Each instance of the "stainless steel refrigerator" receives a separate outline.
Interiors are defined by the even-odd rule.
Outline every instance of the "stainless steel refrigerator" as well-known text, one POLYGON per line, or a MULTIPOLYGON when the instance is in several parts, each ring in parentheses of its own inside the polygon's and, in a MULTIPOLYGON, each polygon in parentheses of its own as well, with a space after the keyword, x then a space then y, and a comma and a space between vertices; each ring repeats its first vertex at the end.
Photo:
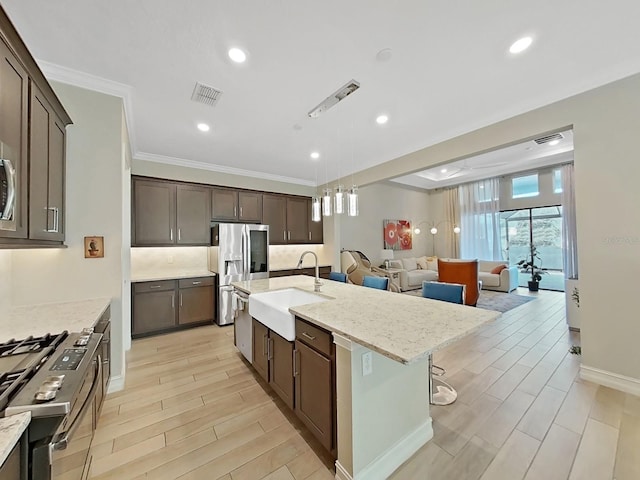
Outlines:
POLYGON ((234 289, 230 282, 269 278, 269 226, 252 224, 227 224, 221 223, 212 226, 212 245, 209 250, 209 269, 218 275, 218 294, 217 299, 218 309, 217 322, 220 326, 234 323, 233 293, 234 289))

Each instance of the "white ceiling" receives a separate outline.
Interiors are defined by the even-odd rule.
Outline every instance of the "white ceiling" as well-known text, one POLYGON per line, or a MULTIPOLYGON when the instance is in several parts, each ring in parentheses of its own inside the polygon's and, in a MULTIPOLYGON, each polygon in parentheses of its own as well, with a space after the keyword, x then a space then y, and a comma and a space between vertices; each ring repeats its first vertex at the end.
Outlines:
POLYGON ((555 132, 562 137, 557 144, 536 142, 535 139, 487 152, 461 160, 454 161, 418 172, 393 178, 391 181, 423 189, 431 189, 445 187, 487 178, 564 163, 573 162, 573 130, 555 132))
POLYGON ((312 185, 375 165, 482 126, 640 71, 640 1, 630 0, 603 2, 599 0, 458 2, 365 0, 268 0, 210 1, 128 0, 0 0, 36 59, 129 86, 131 110, 127 112, 135 158, 198 162, 209 168, 283 177, 294 182, 312 185), (360 82, 362 88, 314 120, 306 113, 351 78, 360 82), (190 101, 196 81, 221 89, 223 94, 214 108, 190 101), (534 37, 532 48, 517 57, 506 52, 510 44, 525 34, 534 37), (226 52, 233 45, 248 51, 248 62, 239 66, 229 61, 226 52), (393 51, 388 61, 378 61, 375 54, 386 47, 393 51), (386 126, 376 126, 375 117, 384 111, 391 118, 386 126), (198 122, 210 123, 211 131, 205 135, 195 128, 198 122), (314 149, 323 155, 315 162, 308 157, 314 149))

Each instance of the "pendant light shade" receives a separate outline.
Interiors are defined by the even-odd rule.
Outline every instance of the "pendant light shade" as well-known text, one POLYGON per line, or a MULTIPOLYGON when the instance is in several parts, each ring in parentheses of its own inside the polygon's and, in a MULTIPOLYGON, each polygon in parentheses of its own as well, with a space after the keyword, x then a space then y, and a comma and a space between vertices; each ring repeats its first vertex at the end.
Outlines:
POLYGON ((349 190, 347 196, 347 212, 348 216, 358 216, 359 212, 358 199, 358 188, 355 184, 349 190))
POLYGON ((343 185, 337 185, 335 189, 335 198, 334 196, 335 202, 334 209, 336 214, 343 214, 345 206, 345 194, 343 185))
POLYGON ((313 197, 312 202, 312 221, 315 222, 320 222, 321 220, 321 197, 317 196, 317 195, 313 197))
POLYGON ((332 196, 331 198, 332 191, 329 187, 323 190, 322 205, 322 212, 323 216, 332 216, 332 196))

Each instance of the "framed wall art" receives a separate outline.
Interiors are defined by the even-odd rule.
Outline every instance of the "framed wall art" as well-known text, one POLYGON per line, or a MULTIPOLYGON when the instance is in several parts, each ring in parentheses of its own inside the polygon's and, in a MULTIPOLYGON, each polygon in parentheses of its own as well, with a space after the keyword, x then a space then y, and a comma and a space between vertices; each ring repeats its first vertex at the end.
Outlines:
POLYGON ((412 250, 412 232, 410 220, 390 220, 383 220, 384 248, 394 250, 412 250))
POLYGON ((90 236, 88 237, 84 237, 84 258, 104 258, 104 236, 90 236))

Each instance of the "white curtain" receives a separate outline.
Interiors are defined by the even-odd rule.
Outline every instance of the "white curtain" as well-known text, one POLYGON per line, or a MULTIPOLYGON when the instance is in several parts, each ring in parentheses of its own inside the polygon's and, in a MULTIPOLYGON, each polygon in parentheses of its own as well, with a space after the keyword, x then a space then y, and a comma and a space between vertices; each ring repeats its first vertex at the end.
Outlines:
POLYGON ((563 266, 566 279, 578 279, 578 271, 577 232, 575 210, 574 175, 574 164, 568 164, 561 167, 562 190, 561 199, 563 210, 562 216, 563 236, 563 266))
POLYGON ((493 178, 459 186, 460 213, 461 217, 460 249, 461 257, 466 259, 497 260, 502 260, 500 240, 499 203, 499 178, 493 178))
POLYGON ((445 251, 450 258, 459 258, 460 252, 459 234, 455 234, 453 230, 454 226, 460 226, 460 216, 458 188, 454 187, 444 191, 444 208, 445 212, 444 217, 446 227, 442 230, 444 233, 445 251))

